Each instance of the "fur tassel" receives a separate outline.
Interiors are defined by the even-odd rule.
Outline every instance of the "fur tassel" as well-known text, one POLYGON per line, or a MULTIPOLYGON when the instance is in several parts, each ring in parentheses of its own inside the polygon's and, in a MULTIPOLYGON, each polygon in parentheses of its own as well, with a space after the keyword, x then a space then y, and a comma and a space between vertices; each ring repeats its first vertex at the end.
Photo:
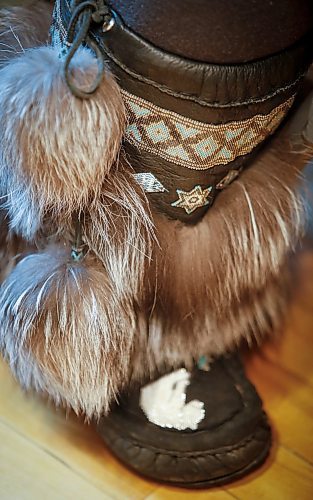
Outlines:
POLYGON ((111 280, 115 285, 117 295, 124 295, 130 292, 136 297, 143 287, 146 269, 151 257, 152 250, 155 240, 154 225, 152 221, 148 202, 141 188, 134 179, 131 167, 125 163, 125 159, 121 158, 120 162, 112 171, 109 178, 103 183, 100 197, 92 203, 85 214, 85 221, 83 225, 84 240, 101 261, 106 268, 111 280))
POLYGON ((131 360, 137 335, 138 304, 142 303, 144 294, 144 279, 152 250, 153 230, 145 197, 127 165, 121 164, 114 168, 109 179, 104 183, 100 199, 93 202, 86 213, 82 222, 84 239, 100 258, 90 251, 81 263, 73 263, 70 258, 70 248, 54 246, 42 252, 30 255, 22 260, 11 273, 0 289, 0 348, 16 376, 24 387, 46 392, 59 404, 64 402, 78 413, 83 412, 88 417, 106 412, 117 394, 127 383, 131 360))
POLYGON ((70 248, 52 247, 41 253, 29 255, 20 262, 3 285, 1 291, 0 316, 1 333, 0 346, 14 373, 24 387, 33 387, 39 391, 45 391, 59 404, 64 402, 78 413, 82 411, 89 417, 108 410, 108 406, 125 380, 135 332, 135 312, 133 304, 116 296, 114 285, 106 276, 103 266, 89 253, 81 263, 73 263, 70 258, 70 248))
MULTIPOLYGON (((125 121, 123 101, 117 84, 110 73, 106 73, 101 84, 92 99, 82 100, 73 96, 66 85, 63 74, 63 61, 59 57, 58 49, 49 47, 28 50, 21 56, 12 60, 7 66, 0 71, 0 141, 3 146, 0 155, 0 184, 8 197, 6 205, 11 223, 11 227, 26 238, 32 238, 47 211, 51 212, 53 217, 67 217, 74 211, 79 211, 88 205, 89 200, 98 196, 103 180, 108 173, 119 152, 125 121)), ((89 49, 80 48, 74 58, 71 69, 74 77, 80 88, 86 86, 94 77, 97 71, 97 64, 89 49)))

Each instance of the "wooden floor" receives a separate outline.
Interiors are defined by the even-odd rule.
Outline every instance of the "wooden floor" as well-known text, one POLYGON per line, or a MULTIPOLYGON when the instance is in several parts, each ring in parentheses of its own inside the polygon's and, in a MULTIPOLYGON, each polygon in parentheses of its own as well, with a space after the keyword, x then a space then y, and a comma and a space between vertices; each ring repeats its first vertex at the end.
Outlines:
POLYGON ((124 468, 110 453, 101 442, 94 429, 85 425, 71 414, 66 418, 63 412, 55 409, 33 394, 25 395, 13 379, 4 363, 0 362, 0 500, 93 500, 113 498, 118 499, 210 499, 225 500, 233 498, 252 500, 311 500, 313 496, 313 306, 313 248, 303 251, 298 261, 299 286, 287 319, 283 340, 265 345, 259 353, 247 356, 246 364, 247 372, 257 387, 263 399, 274 429, 274 446, 270 457, 262 468, 247 478, 224 488, 197 492, 167 487, 141 479, 124 468))

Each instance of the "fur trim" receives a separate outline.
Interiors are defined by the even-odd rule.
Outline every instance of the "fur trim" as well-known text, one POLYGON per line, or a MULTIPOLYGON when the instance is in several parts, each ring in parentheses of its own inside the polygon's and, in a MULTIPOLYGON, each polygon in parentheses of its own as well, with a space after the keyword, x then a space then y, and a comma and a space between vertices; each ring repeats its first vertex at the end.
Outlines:
MULTIPOLYGON (((36 49, 32 49, 12 61, 0 71, 0 112, 1 116, 0 141, 3 146, 0 157, 0 183, 9 196, 6 205, 12 228, 26 238, 32 238, 48 209, 56 216, 67 217, 74 211, 84 210, 90 200, 98 196, 103 180, 108 173, 119 152, 125 121, 124 108, 119 89, 111 74, 106 73, 100 86, 92 99, 82 100, 73 96, 66 85, 63 74, 63 62, 59 57, 58 50, 50 47, 43 47, 36 49)), ((91 51, 81 48, 73 59, 72 70, 80 88, 87 84, 97 73, 97 65, 91 51)))
POLYGON ((153 213, 158 240, 153 246, 153 260, 148 266, 151 249, 151 223, 146 203, 125 165, 113 166, 108 176, 102 180, 99 198, 89 203, 83 223, 84 237, 92 250, 82 264, 69 263, 69 247, 50 247, 45 251, 25 257, 11 273, 0 289, 0 347, 22 385, 48 392, 57 403, 65 402, 78 412, 83 411, 88 417, 106 412, 117 394, 132 382, 151 375, 156 371, 185 364, 188 368, 202 353, 213 357, 232 348, 243 340, 259 339, 268 331, 279 328, 288 299, 288 257, 295 249, 304 229, 305 207, 301 175, 309 157, 313 156, 313 148, 306 135, 306 146, 292 147, 281 134, 272 140, 248 169, 221 194, 201 222, 192 228, 153 213))
POLYGON ((247 171, 218 197, 214 205, 200 223, 193 227, 155 217, 156 229, 161 250, 157 252, 155 259, 156 279, 154 273, 150 273, 152 311, 149 321, 142 318, 142 334, 136 348, 133 377, 137 379, 152 373, 163 365, 176 367, 182 364, 189 366, 203 353, 213 357, 232 349, 244 339, 259 341, 263 335, 281 327, 290 289, 289 284, 288 257, 295 249, 304 231, 306 206, 301 177, 301 173, 306 164, 306 155, 292 153, 290 146, 278 138, 272 142, 247 171))
POLYGON ((292 153, 285 141, 276 138, 247 171, 219 196, 215 204, 200 223, 192 227, 154 215, 159 244, 154 244, 154 259, 149 267, 147 259, 140 260, 148 251, 146 207, 135 210, 141 198, 125 172, 112 170, 110 176, 115 181, 103 186, 103 196, 100 205, 93 204, 84 222, 85 236, 102 260, 102 265, 90 253, 84 266, 68 265, 68 250, 49 250, 22 260, 2 286, 0 308, 1 348, 23 386, 48 392, 57 403, 64 402, 89 416, 106 412, 117 394, 131 382, 152 376, 156 371, 185 364, 188 368, 202 353, 211 356, 223 353, 244 339, 250 340, 280 326, 288 297, 288 255, 294 250, 303 231, 305 205, 299 190, 306 155, 292 153), (123 199, 123 187, 131 183, 124 193, 133 193, 123 199), (138 245, 142 245, 143 253, 137 252, 138 245))
POLYGON ((28 2, 28 6, 17 6, 0 8, 0 67, 8 62, 12 58, 24 52, 25 49, 35 47, 44 44, 48 41, 49 31, 52 18, 52 5, 45 1, 28 2))

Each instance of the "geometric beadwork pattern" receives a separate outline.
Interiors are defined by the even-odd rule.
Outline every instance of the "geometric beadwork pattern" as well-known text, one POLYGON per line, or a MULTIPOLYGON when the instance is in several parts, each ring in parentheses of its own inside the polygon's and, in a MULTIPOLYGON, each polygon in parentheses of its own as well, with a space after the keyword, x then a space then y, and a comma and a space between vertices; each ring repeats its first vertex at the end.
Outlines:
POLYGON ((147 151, 173 163, 197 170, 205 170, 220 164, 224 165, 232 161, 239 156, 249 153, 268 136, 274 132, 291 106, 294 100, 294 96, 264 115, 259 114, 245 120, 229 122, 225 124, 210 124, 190 119, 168 110, 163 109, 141 98, 121 90, 125 105, 128 119, 128 125, 126 129, 125 139, 139 149, 147 151))

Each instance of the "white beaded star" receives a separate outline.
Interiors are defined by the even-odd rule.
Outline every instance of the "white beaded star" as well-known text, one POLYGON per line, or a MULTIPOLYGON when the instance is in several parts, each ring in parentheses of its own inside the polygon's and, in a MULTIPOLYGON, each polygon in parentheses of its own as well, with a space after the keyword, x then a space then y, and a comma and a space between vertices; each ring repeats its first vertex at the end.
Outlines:
POLYGON ((185 210, 188 215, 190 214, 198 208, 208 205, 210 203, 209 198, 212 189, 212 185, 204 189, 200 185, 196 185, 192 190, 188 192, 178 189, 176 191, 178 196, 178 200, 177 200, 171 204, 172 206, 182 208, 185 210))

